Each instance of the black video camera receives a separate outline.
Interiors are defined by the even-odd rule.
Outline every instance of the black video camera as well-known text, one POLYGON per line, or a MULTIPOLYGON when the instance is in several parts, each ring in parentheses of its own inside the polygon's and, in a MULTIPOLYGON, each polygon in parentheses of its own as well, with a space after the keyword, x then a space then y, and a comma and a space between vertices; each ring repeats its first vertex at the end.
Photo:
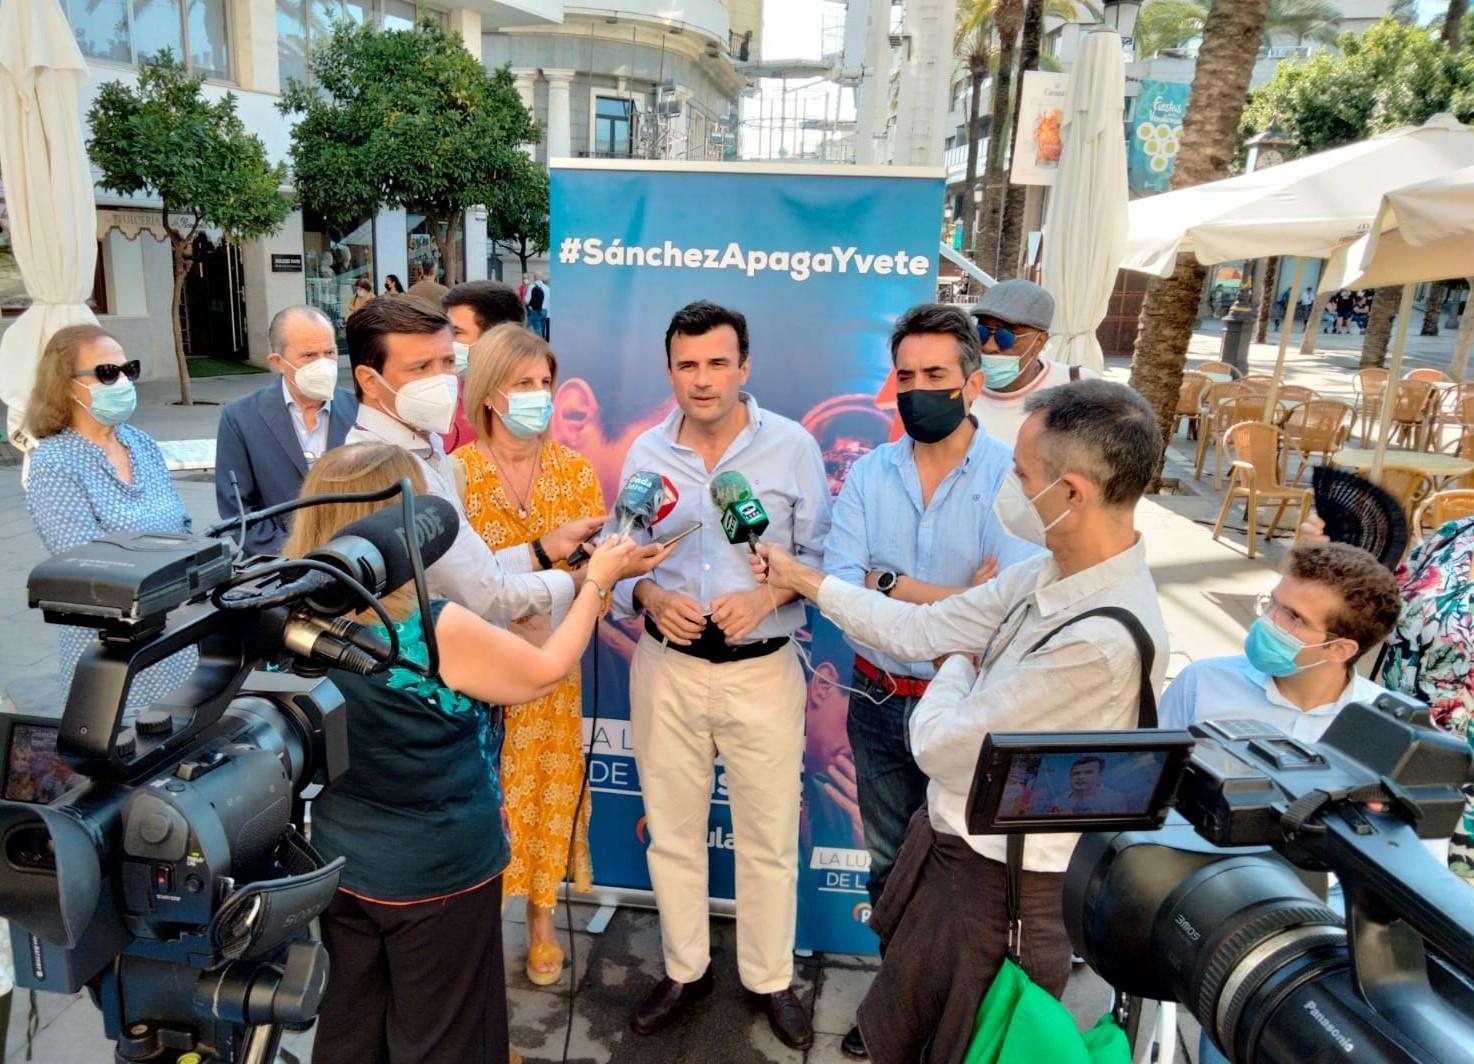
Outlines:
POLYGON ((1385 694, 1373 704, 1351 704, 1339 713, 1319 743, 1302 743, 1251 719, 1207 721, 1183 731, 994 734, 985 740, 968 805, 969 829, 976 833, 1083 832, 1066 874, 1063 917, 1074 948, 1119 994, 1183 1002, 1233 1061, 1471 1061, 1474 1053, 1474 892, 1419 840, 1447 840, 1460 820, 1474 757, 1463 740, 1433 728, 1426 706, 1385 694), (1313 890, 1307 873, 1333 871, 1346 900, 1344 918, 1313 890))
POLYGON ((401 661, 394 626, 376 597, 414 579, 423 616, 430 615, 424 565, 445 551, 459 526, 453 507, 439 499, 413 496, 406 480, 384 492, 304 498, 242 519, 249 521, 324 502, 402 500, 352 525, 307 558, 234 563, 235 545, 220 539, 149 534, 117 535, 54 557, 32 570, 27 594, 48 622, 95 627, 100 641, 78 663, 61 721, 0 716, 5 777, 0 800, 0 915, 10 920, 19 986, 67 993, 89 986, 120 1060, 268 1061, 275 1058, 282 1027, 304 1027, 313 1021, 328 975, 327 954, 309 927, 336 892, 343 859, 325 863, 302 836, 305 789, 329 785, 348 769, 347 721, 343 698, 324 673, 338 667, 366 674, 397 664, 431 675, 439 668, 432 632, 427 632, 428 664, 401 661), (187 682, 130 722, 127 718, 128 693, 139 671, 193 645, 200 660, 187 682), (388 639, 342 615, 365 608, 379 615, 388 639))

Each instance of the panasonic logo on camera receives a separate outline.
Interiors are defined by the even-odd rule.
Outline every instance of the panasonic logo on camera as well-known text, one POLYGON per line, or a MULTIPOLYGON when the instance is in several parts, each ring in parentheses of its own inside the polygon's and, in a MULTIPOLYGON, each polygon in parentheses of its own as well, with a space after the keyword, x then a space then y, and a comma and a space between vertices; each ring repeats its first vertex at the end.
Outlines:
POLYGON ((1314 1000, 1306 1002, 1303 1008, 1330 1037, 1344 1053, 1351 1054, 1355 1048, 1353 1042, 1343 1034, 1340 1030, 1319 1008, 1314 1000))
POLYGON ((1201 933, 1187 920, 1185 916, 1178 914, 1174 921, 1177 928, 1193 942, 1198 942, 1201 937, 1201 933))

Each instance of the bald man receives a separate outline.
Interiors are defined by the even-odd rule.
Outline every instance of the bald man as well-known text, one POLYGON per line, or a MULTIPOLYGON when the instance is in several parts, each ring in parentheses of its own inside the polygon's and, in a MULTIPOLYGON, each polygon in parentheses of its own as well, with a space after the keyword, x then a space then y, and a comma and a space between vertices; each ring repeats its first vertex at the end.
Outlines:
MULTIPOLYGON (((301 304, 277 312, 270 325, 268 365, 282 378, 227 405, 222 412, 217 433, 215 478, 218 510, 223 520, 297 498, 308 468, 324 452, 342 444, 357 415, 358 402, 352 392, 338 387, 338 351, 333 323, 316 307, 301 304)), ((289 516, 256 522, 246 529, 245 546, 249 553, 277 554, 288 535, 289 516)))

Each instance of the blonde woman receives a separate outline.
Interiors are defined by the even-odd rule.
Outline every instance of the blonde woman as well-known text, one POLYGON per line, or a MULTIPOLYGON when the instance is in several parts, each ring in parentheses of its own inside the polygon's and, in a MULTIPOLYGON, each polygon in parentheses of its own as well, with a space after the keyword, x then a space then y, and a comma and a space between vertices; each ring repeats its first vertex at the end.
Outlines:
MULTIPOLYGON (((174 486, 159 447, 147 433, 127 423, 136 409, 140 361, 128 358, 115 338, 96 325, 77 325, 57 330, 43 351, 26 411, 26 430, 39 442, 32 452, 26 492, 27 508, 45 548, 55 555, 115 533, 146 532, 187 534, 192 523, 174 486)), ((141 671, 134 680, 128 698, 127 719, 183 682, 197 663, 197 652, 192 647, 141 671)), ((98 641, 95 629, 67 626, 60 627, 60 683, 66 692, 82 653, 98 641)))
MULTIPOLYGON (((592 465, 584 457, 547 437, 557 370, 556 357, 544 339, 510 322, 487 331, 471 348, 464 397, 465 412, 478 438, 454 452, 464 469, 466 519, 493 550, 531 542, 574 519, 604 514, 604 500, 592 465)), ((503 750, 502 773, 513 850, 504 885, 506 895, 525 895, 529 945, 527 976, 537 986, 558 981, 564 963, 552 921, 558 886, 570 872, 574 890, 587 893, 593 886, 587 832, 590 803, 580 800, 583 770, 581 680, 575 665, 551 694, 530 703, 507 707, 507 739, 503 750)), ((546 637, 546 618, 523 625, 519 632, 535 644, 546 637)))
MULTIPOLYGON (((401 667, 365 677, 332 669, 328 673, 349 706, 349 771, 313 801, 312 842, 326 859, 347 858, 338 892, 320 920, 332 970, 319 1014, 313 1064, 420 1064, 425 1061, 502 1064, 509 1058, 500 910, 508 847, 501 825, 498 756, 503 740, 502 704, 527 702, 553 692, 579 660, 592 635, 604 599, 634 549, 628 539, 599 546, 590 560, 586 578, 565 619, 538 648, 450 602, 432 600, 432 621, 440 655, 439 677, 427 678, 401 667)), ((331 450, 315 463, 302 486, 305 494, 379 490, 407 477, 418 493, 426 490, 416 458, 392 444, 362 443, 331 450)), ((386 502, 330 504, 298 511, 283 554, 299 558, 330 540, 338 529, 384 506, 399 506, 398 498, 386 502)), ((402 654, 422 664, 428 659, 422 619, 412 584, 383 598, 398 634, 402 654)), ((376 615, 362 612, 353 619, 376 626, 376 615)))

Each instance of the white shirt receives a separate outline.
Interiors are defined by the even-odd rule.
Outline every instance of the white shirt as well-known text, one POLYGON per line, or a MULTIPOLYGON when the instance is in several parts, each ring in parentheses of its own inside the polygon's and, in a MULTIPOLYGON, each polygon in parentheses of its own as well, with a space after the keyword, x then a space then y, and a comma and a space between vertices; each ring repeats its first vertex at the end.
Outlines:
MULTIPOLYGON (((722 515, 711 498, 710 483, 718 474, 732 469, 744 475, 771 522, 761 541, 778 545, 817 565, 830 524, 830 496, 821 452, 813 435, 795 421, 761 408, 749 394, 741 393, 749 421, 710 472, 698 452, 676 441, 684 415, 678 406, 662 423, 644 432, 630 448, 621 476, 622 484, 636 472, 646 470, 664 475, 675 485, 679 497, 675 508, 652 533, 678 529, 696 519, 703 527, 680 542, 667 559, 649 575, 660 588, 693 598, 709 616, 712 600, 726 594, 759 588, 749 563, 750 547, 729 542, 721 527, 722 515)), ((805 623, 805 607, 796 600, 765 616, 743 643, 789 636, 805 623)), ((615 586, 614 611, 617 618, 634 615, 633 590, 639 579, 630 579, 615 586)))
POLYGON ((330 400, 322 402, 317 412, 316 426, 311 430, 306 427, 303 410, 293 397, 284 376, 282 386, 284 400, 301 448, 309 466, 327 450, 330 409, 330 400))
MULTIPOLYGON (((1025 400, 1036 392, 1070 382, 1071 365, 1043 359, 1044 370, 1027 386, 1015 392, 998 392, 984 388, 969 410, 993 438, 997 439, 1010 449, 1014 448, 1019 430, 1026 419, 1025 400)), ((1097 379, 1099 374, 1085 367, 1079 367, 1079 379, 1097 379)))
POLYGON ((1295 739, 1305 742, 1318 742, 1342 708, 1353 702, 1372 702, 1387 689, 1355 673, 1333 702, 1302 710, 1283 696, 1274 680, 1254 667, 1244 655, 1199 660, 1188 665, 1169 685, 1159 704, 1160 727, 1185 729, 1194 722, 1215 719, 1251 719, 1270 724, 1295 739))
MULTIPOLYGON (((902 659, 929 660, 950 653, 908 722, 911 752, 928 778, 929 811, 933 829, 962 836, 977 853, 1001 863, 1006 860, 1006 836, 967 834, 966 807, 984 736, 991 731, 1047 730, 1054 731, 1133 729, 1138 716, 1140 657, 1130 633, 1118 621, 1096 616, 1065 628, 1032 654, 1030 648, 1073 616, 1106 604, 1125 608, 1135 615, 1156 645, 1151 684, 1159 689, 1168 657, 1168 638, 1140 536, 1131 548, 1078 574, 1063 578, 1051 553, 1010 566, 992 581, 928 606, 909 605, 827 576, 817 599, 821 610, 850 636, 902 659), (962 654, 980 654, 985 666, 979 673, 962 654)), ((1079 836, 1075 833, 1030 836, 1025 846, 1024 867, 1032 871, 1063 872, 1079 836)))
POLYGON ((394 418, 366 404, 360 405, 355 426, 348 432, 344 443, 381 442, 402 447, 418 460, 429 493, 445 499, 455 507, 460 519, 459 533, 446 553, 426 570, 434 592, 490 620, 503 623, 530 615, 549 614, 555 627, 572 603, 574 588, 571 576, 561 571, 532 572, 531 552, 525 544, 493 552, 466 520, 459 493, 438 435, 423 436, 394 418))

